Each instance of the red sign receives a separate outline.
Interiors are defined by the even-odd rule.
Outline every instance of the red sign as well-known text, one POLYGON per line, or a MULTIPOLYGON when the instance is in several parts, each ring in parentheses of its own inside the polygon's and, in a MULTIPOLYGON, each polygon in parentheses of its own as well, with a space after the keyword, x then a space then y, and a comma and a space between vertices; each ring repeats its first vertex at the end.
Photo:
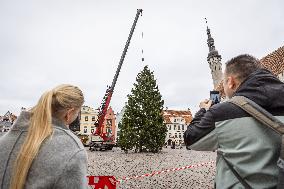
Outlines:
POLYGON ((95 189, 105 189, 105 187, 106 185, 108 189, 116 189, 116 180, 114 176, 87 176, 88 178, 88 185, 92 186, 95 189))

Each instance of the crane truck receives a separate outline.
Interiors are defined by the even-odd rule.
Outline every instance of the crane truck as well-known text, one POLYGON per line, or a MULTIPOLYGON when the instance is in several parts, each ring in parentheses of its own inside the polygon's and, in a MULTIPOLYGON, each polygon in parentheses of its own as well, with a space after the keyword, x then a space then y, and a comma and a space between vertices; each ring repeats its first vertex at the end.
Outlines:
POLYGON ((91 139, 89 146, 90 151, 100 150, 111 150, 115 145, 114 135, 108 132, 104 131, 104 123, 106 115, 115 87, 120 71, 126 55, 133 34, 138 20, 139 16, 142 15, 142 9, 137 9, 137 12, 132 26, 125 46, 118 65, 115 75, 112 82, 111 86, 108 86, 102 101, 101 107, 100 105, 99 110, 98 118, 95 123, 96 131, 90 135, 91 139))

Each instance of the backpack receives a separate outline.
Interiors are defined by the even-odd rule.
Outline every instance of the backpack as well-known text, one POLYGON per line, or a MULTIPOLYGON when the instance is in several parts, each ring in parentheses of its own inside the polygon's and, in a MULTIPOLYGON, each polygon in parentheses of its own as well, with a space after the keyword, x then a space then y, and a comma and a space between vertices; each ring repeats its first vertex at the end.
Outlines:
MULTIPOLYGON (((284 188, 284 123, 279 120, 272 115, 272 114, 268 112, 253 101, 243 96, 234 96, 233 98, 228 101, 229 102, 236 105, 245 111, 256 119, 263 124, 267 126, 276 132, 281 135, 282 139, 280 140, 282 141, 279 160, 277 161, 277 165, 279 169, 278 181, 277 188, 278 189, 284 188)), ((229 168, 246 189, 250 189, 252 188, 237 172, 233 167, 233 165, 228 161, 225 158, 222 154, 220 154, 221 156, 224 160, 229 168)))

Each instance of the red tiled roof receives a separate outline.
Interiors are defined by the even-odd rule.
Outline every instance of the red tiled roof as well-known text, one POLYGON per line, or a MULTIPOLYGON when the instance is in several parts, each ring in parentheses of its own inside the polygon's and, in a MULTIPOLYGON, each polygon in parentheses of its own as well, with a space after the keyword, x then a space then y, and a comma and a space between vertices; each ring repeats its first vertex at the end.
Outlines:
POLYGON ((260 60, 262 66, 269 70, 274 74, 277 76, 284 71, 284 46, 283 46, 279 48, 261 59, 260 60))
POLYGON ((162 116, 164 117, 164 121, 167 123, 171 123, 170 118, 170 117, 171 116, 167 115, 162 116))
POLYGON ((189 110, 185 111, 169 110, 164 110, 163 113, 163 115, 165 123, 173 123, 170 121, 170 117, 183 117, 181 118, 185 119, 185 123, 188 124, 190 123, 192 119, 192 115, 190 111, 189 110))

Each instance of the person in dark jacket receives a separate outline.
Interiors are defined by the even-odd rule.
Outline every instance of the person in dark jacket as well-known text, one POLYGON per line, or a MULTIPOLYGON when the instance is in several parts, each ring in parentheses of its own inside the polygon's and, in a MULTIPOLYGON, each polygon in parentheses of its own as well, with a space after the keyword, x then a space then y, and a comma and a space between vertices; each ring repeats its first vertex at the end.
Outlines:
MULTIPOLYGON (((244 181, 248 183, 253 188, 261 189, 268 188, 276 188, 278 175, 277 161, 279 157, 281 141, 281 137, 276 133, 266 126, 257 121, 242 109, 235 105, 225 101, 221 103, 211 106, 211 101, 206 100, 200 103, 200 109, 188 127, 184 134, 184 140, 187 146, 192 150, 209 151, 217 150, 216 175, 215 180, 217 189, 238 188, 244 188, 240 180, 231 171, 225 161, 224 158, 231 164, 244 181)), ((253 101, 271 113, 284 123, 284 84, 266 69, 261 68, 259 60, 249 55, 240 55, 228 61, 226 64, 223 83, 224 89, 227 99, 237 96, 244 96, 253 101)))
POLYGON ((53 89, 44 93, 39 100, 36 106, 28 111, 22 111, 9 132, 0 138, 0 189, 32 189, 45 188, 64 189, 74 188, 79 189, 88 188, 87 183, 87 154, 83 146, 78 137, 69 130, 68 125, 76 119, 84 101, 83 93, 79 88, 71 85, 61 85, 53 89))

